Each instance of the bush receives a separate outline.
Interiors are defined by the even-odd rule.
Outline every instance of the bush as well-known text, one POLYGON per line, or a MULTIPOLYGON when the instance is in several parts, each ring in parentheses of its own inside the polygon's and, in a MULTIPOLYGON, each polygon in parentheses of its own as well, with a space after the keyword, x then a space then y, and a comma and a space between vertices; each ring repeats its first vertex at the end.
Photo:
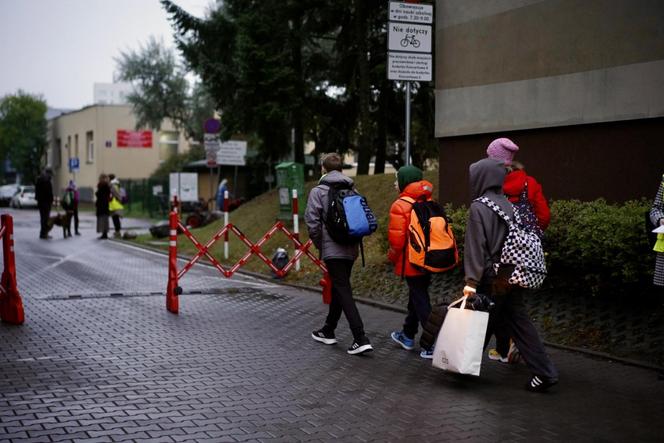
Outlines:
POLYGON ((568 280, 567 285, 576 281, 588 287, 593 294, 612 292, 620 293, 641 285, 648 285, 652 276, 653 258, 643 226, 643 213, 649 209, 650 205, 647 201, 629 201, 623 204, 608 204, 603 198, 590 202, 582 202, 575 200, 553 202, 551 209, 552 217, 551 224, 545 235, 545 249, 551 277, 559 284, 566 284, 562 279, 568 280))
MULTIPOLYGON (((650 284, 653 268, 653 254, 648 245, 643 225, 643 214, 650 208, 650 203, 644 200, 627 202, 623 204, 609 204, 603 198, 590 202, 583 202, 576 200, 561 200, 553 202, 551 206, 551 223, 545 234, 544 246, 549 274, 545 284, 550 287, 576 287, 594 295, 622 294, 628 291, 647 288, 650 284)), ((463 254, 463 245, 468 211, 466 207, 453 208, 449 204, 445 209, 450 219, 461 257, 463 254)))

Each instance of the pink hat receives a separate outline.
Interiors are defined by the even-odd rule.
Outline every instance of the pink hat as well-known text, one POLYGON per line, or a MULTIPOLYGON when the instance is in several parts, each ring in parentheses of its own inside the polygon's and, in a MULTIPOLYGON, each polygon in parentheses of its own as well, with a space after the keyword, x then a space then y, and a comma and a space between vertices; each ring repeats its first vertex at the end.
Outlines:
POLYGON ((498 138, 490 143, 487 149, 487 153, 488 157, 498 160, 504 161, 505 165, 511 165, 513 158, 515 154, 519 149, 517 145, 514 142, 507 138, 498 138))

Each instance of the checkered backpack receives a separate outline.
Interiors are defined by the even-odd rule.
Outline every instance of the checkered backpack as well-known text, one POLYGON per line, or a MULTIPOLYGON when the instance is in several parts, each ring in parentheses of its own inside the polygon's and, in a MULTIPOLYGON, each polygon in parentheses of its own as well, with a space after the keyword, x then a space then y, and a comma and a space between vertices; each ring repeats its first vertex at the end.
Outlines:
POLYGON ((547 274, 541 240, 536 234, 525 229, 521 225, 518 213, 515 213, 515 222, 493 201, 485 197, 474 200, 484 204, 501 217, 508 226, 508 233, 502 248, 500 262, 494 265, 494 271, 498 272, 499 265, 513 265, 515 268, 508 280, 509 283, 526 288, 535 289, 541 286, 547 274))

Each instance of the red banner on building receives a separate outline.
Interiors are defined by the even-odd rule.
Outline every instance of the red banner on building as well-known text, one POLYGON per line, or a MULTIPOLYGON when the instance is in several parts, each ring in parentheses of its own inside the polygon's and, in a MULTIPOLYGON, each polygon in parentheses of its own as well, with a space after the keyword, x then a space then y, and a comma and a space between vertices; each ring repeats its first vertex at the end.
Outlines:
POLYGON ((152 131, 139 131, 117 130, 117 148, 152 148, 152 131))

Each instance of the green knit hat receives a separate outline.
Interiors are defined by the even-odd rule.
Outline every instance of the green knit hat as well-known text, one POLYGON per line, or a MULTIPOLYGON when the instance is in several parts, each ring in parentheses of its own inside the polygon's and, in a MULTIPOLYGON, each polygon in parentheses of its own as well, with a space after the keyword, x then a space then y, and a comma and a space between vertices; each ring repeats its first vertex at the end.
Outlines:
POLYGON ((399 190, 403 191, 408 184, 419 181, 423 179, 423 172, 418 168, 414 166, 410 165, 408 166, 404 166, 399 169, 397 175, 399 190))

